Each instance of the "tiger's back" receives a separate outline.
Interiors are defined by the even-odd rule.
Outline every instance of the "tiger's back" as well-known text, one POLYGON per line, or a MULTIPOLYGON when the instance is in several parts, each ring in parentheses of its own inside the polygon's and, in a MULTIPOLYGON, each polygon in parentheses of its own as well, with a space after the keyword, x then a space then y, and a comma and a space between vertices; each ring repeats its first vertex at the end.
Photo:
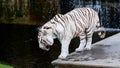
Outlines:
POLYGON ((74 33, 74 37, 78 36, 80 34, 77 34, 83 31, 86 31, 90 33, 88 34, 92 34, 92 33, 96 26, 98 26, 99 28, 100 23, 99 22, 98 13, 94 10, 90 8, 77 8, 69 12, 64 15, 63 16, 64 20, 65 18, 65 22, 62 23, 67 23, 65 26, 68 30, 72 28, 72 26, 75 31, 76 32, 72 32, 74 33), (70 23, 71 24, 73 25, 69 25, 71 26, 67 28, 67 27, 70 23))

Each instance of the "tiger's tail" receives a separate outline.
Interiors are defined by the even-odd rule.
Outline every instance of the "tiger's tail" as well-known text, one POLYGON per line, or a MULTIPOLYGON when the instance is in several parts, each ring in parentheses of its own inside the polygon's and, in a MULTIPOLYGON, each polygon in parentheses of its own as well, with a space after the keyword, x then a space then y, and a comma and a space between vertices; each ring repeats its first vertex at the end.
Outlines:
POLYGON ((96 25, 98 33, 98 34, 100 38, 105 38, 106 32, 105 28, 104 27, 100 27, 100 23, 97 23, 97 27, 96 25))

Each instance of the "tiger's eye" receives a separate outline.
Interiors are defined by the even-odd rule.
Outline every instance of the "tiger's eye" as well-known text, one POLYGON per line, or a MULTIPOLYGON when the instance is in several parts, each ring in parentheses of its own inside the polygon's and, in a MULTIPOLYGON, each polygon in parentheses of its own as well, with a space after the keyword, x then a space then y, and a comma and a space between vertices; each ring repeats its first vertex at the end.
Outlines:
POLYGON ((39 28, 38 32, 42 32, 41 28, 40 30, 39 28))
POLYGON ((42 29, 50 29, 52 27, 47 27, 47 26, 42 29))

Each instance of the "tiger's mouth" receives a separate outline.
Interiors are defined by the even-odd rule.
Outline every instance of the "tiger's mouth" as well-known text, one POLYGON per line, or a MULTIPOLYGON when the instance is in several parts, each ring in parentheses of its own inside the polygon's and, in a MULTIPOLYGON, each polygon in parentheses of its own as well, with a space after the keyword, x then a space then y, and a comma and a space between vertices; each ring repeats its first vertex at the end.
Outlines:
POLYGON ((50 45, 46 45, 45 47, 47 52, 48 51, 49 51, 51 47, 50 45))
POLYGON ((51 47, 51 45, 45 45, 39 48, 43 49, 41 50, 49 51, 51 47))
POLYGON ((50 45, 47 43, 42 43, 43 47, 41 49, 48 51, 49 51, 52 45, 50 45))

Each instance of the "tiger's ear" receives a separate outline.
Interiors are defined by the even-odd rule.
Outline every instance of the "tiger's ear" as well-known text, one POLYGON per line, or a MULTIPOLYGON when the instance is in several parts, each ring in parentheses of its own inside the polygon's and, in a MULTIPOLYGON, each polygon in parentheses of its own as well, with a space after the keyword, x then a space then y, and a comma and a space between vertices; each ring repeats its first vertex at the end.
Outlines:
POLYGON ((39 32, 40 31, 41 33, 41 28, 43 27, 38 27, 35 29, 39 32))

